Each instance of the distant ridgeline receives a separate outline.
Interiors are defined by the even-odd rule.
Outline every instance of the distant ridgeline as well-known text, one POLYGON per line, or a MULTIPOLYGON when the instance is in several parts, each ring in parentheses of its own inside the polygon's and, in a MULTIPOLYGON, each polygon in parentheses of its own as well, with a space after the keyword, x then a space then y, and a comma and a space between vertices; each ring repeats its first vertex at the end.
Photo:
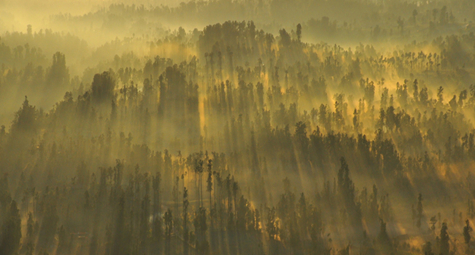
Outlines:
MULTIPOLYGON (((184 28, 150 35, 118 38, 94 49, 79 37, 46 31, 5 33, 0 39, 0 120, 8 124, 0 129, 0 255, 27 254, 92 254, 96 255, 163 254, 458 254, 475 252, 471 233, 474 216, 475 122, 475 34, 452 12, 474 5, 470 2, 459 0, 442 8, 434 3, 402 4, 397 1, 339 1, 334 6, 345 3, 375 7, 373 15, 352 23, 332 21, 327 17, 296 25, 289 31, 280 27, 274 35, 257 28, 253 21, 219 23, 187 32, 184 28), (344 45, 311 42, 316 38, 340 38, 360 32, 369 34, 366 44, 349 41, 344 45), (391 16, 393 23, 377 22, 388 10, 376 12, 380 6, 406 9, 409 16, 391 16), (412 42, 408 38, 420 30, 425 42, 412 42), (68 44, 63 53, 50 49, 68 44), (72 54, 71 65, 67 65, 68 51, 72 54), (84 49, 84 57, 73 51, 84 49), (367 23, 379 24, 368 29, 367 23)), ((146 21, 153 8, 117 5, 90 15, 100 17, 109 13, 130 13, 133 21, 141 10, 146 21)), ((215 5, 244 5, 246 1, 185 2, 171 11, 187 13, 186 7, 194 4, 205 10, 215 5)), ((271 10, 273 16, 292 6, 287 0, 262 1, 262 9, 271 10)), ((60 18, 75 24, 91 17, 86 16, 60 18)), ((103 30, 115 33, 110 23, 104 23, 103 30)), ((296 1, 296 7, 311 1, 296 1)), ((331 1, 314 1, 325 6, 331 1)), ((294 15, 286 14, 289 19, 298 20, 294 15)))

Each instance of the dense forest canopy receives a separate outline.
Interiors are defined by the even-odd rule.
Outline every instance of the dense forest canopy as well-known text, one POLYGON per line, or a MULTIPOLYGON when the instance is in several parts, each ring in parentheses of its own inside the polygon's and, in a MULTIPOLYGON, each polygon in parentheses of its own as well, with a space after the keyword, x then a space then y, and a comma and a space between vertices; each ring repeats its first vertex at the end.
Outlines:
POLYGON ((211 254, 344 254, 475 254, 475 244, 472 237, 475 215, 475 1, 469 0, 283 0, 137 1, 65 1, 58 5, 56 0, 11 2, 0 0, 0 203, 0 254, 56 255, 211 254))

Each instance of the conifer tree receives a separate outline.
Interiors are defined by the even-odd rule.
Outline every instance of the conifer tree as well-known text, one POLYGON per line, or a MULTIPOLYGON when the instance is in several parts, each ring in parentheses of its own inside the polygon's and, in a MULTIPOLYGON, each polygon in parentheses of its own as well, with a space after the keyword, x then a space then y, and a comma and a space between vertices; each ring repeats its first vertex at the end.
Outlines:
POLYGON ((0 254, 9 255, 16 254, 19 248, 22 235, 21 232, 21 220, 18 208, 16 202, 13 200, 10 205, 7 215, 6 219, 2 226, 2 235, 0 241, 0 254))

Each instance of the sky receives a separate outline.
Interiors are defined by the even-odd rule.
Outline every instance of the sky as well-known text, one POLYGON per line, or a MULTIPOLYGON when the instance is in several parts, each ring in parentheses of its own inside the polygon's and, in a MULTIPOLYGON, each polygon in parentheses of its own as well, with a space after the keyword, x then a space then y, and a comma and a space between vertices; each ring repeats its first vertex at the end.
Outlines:
MULTIPOLYGON (((115 3, 124 3, 124 1, 118 0, 13 0, 0 0, 0 32, 4 32, 6 30, 21 30, 29 24, 40 24, 44 26, 47 24, 48 16, 60 13, 68 13, 72 15, 80 15, 103 8, 115 3)), ((130 2, 130 4, 150 6, 148 5, 158 6, 162 4, 172 7, 184 1, 178 0, 135 0, 130 2)))

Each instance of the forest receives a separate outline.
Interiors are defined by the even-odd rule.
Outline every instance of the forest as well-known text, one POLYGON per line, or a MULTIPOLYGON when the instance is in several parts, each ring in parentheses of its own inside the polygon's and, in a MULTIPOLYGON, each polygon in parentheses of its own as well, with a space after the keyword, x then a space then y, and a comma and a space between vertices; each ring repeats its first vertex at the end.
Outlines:
POLYGON ((0 1, 0 255, 353 255, 438 255, 475 254, 475 121, 475 0, 253 0, 139 0, 64 0, 0 1))

